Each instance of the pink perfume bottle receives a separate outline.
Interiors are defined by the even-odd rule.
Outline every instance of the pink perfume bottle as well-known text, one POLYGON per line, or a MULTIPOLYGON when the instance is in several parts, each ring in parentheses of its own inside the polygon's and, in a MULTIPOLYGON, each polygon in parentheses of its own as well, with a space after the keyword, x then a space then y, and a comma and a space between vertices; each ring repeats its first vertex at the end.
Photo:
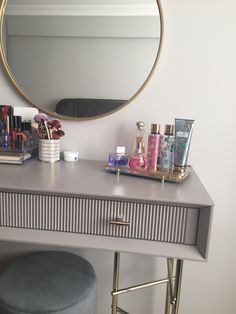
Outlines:
POLYGON ((148 139, 147 158, 147 164, 148 162, 147 168, 148 170, 152 170, 156 171, 157 170, 157 166, 160 149, 160 138, 161 140, 160 131, 160 124, 152 124, 151 127, 151 132, 149 135, 148 139))
POLYGON ((139 122, 136 122, 137 129, 136 130, 136 136, 132 152, 133 153, 137 152, 137 149, 140 142, 141 148, 141 150, 144 155, 145 153, 144 136, 145 129, 144 131, 144 129, 145 123, 141 121, 137 121, 139 122))
POLYGON ((139 142, 136 150, 130 157, 129 164, 129 168, 132 169, 140 169, 144 170, 146 168, 147 164, 147 160, 145 155, 142 151, 142 144, 143 143, 139 142))

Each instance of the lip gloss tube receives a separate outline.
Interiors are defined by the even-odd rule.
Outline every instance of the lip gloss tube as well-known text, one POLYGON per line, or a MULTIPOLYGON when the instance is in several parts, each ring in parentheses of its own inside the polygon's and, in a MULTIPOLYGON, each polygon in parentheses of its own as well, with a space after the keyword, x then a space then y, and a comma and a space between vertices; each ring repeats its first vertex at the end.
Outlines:
POLYGON ((22 117, 21 116, 17 116, 17 132, 21 132, 22 130, 22 117))
POLYGON ((0 119, 0 146, 2 146, 4 142, 4 121, 1 121, 0 119))
POLYGON ((5 148, 8 147, 8 133, 6 129, 4 132, 4 146, 5 148))

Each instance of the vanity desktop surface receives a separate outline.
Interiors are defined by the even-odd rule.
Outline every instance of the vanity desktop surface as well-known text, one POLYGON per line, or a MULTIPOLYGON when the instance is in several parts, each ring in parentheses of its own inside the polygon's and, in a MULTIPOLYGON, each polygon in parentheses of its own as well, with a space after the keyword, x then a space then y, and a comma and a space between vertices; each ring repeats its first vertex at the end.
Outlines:
POLYGON ((144 201, 153 202, 179 204, 202 207, 213 206, 212 200, 194 171, 194 169, 190 175, 183 183, 172 183, 168 182, 162 183, 160 181, 143 178, 132 177, 127 175, 122 175, 118 176, 104 170, 104 162, 100 161, 82 160, 75 162, 68 162, 62 161, 54 163, 45 163, 34 159, 23 165, 16 165, 0 164, 0 191, 8 191, 29 192, 83 196, 92 196, 100 198, 144 201))
POLYGON ((183 183, 163 183, 159 181, 125 175, 118 176, 105 170, 103 161, 80 160, 76 162, 66 162, 46 163, 33 159, 23 165, 16 165, 0 164, 0 240, 39 243, 112 250, 123 252, 129 252, 162 256, 171 256, 177 258, 206 261, 208 254, 210 230, 212 217, 213 202, 196 174, 193 170, 191 174, 183 183))

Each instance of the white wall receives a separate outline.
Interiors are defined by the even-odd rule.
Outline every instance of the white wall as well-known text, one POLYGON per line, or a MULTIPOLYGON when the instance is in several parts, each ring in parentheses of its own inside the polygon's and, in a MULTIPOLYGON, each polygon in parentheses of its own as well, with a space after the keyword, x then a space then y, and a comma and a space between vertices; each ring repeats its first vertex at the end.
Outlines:
MULTIPOLYGON (((236 4, 235 0, 177 0, 164 0, 163 5, 165 20, 165 38, 160 62, 150 82, 142 94, 121 111, 102 119, 85 122, 63 122, 66 136, 63 142, 63 149, 79 149, 82 158, 104 159, 109 151, 118 143, 123 143, 127 146, 132 144, 135 120, 144 119, 148 125, 155 120, 162 123, 169 122, 175 117, 195 118, 196 122, 190 157, 190 162, 195 168, 216 204, 214 214, 210 251, 208 263, 186 262, 184 268, 180 314, 235 314, 236 300, 234 291, 236 278, 234 270, 236 262, 235 240, 236 236, 236 216, 234 190, 235 184, 235 162, 236 158, 235 137, 236 96, 235 92, 236 72, 236 50, 235 33, 236 23, 235 16, 236 4)), ((105 298, 104 293, 109 290, 111 283, 108 270, 113 257, 108 252, 104 256, 91 252, 82 252, 95 264, 102 286, 100 293, 99 314, 109 313, 109 293, 105 298)), ((147 291, 143 302, 139 296, 130 295, 124 302, 132 313, 161 313, 162 303, 160 299, 163 289, 159 287, 155 289, 158 297, 153 302, 158 307, 151 312, 149 305, 145 311, 144 307, 150 300, 147 291)), ((23 106, 24 103, 11 88, 4 77, 0 74, 0 102, 23 106)), ((140 278, 145 271, 149 277, 154 270, 158 274, 163 272, 164 261, 156 258, 156 270, 154 266, 155 258, 146 257, 139 261, 139 269, 135 272, 140 278)), ((126 256, 125 275, 129 276, 138 258, 126 256)), ((6 255, 26 248, 22 246, 9 247, 1 245, 1 250, 6 255)))

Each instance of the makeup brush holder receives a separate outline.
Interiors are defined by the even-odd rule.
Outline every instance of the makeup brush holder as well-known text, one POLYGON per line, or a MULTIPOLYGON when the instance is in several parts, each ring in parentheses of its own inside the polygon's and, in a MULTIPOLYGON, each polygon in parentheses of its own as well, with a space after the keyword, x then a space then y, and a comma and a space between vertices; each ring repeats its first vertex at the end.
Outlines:
POLYGON ((60 140, 58 139, 39 139, 39 160, 46 162, 55 162, 60 160, 60 140))

